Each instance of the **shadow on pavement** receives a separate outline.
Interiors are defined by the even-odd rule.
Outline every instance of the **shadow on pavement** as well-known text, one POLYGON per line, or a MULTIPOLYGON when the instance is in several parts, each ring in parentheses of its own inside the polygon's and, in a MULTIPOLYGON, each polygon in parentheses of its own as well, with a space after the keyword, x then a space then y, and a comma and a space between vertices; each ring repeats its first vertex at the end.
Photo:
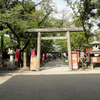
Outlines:
POLYGON ((23 71, 15 70, 3 70, 1 71, 0 72, 0 76, 9 76, 13 74, 11 73, 21 73, 23 71))

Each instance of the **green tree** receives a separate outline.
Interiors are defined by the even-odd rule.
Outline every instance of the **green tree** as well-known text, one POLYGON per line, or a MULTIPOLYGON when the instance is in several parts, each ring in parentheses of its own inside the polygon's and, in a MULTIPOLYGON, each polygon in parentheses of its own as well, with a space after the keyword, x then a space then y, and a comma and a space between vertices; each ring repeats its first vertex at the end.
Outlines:
POLYGON ((95 19, 95 17, 98 13, 99 12, 96 13, 92 10, 97 9, 95 5, 97 3, 95 0, 94 2, 91 0, 82 0, 78 1, 80 2, 76 1, 74 3, 70 0, 64 0, 67 1, 68 6, 71 8, 72 8, 74 15, 73 17, 74 21, 73 23, 76 23, 74 25, 77 27, 81 27, 82 26, 84 30, 84 34, 85 38, 84 36, 87 45, 89 46, 89 39, 93 36, 95 35, 92 33, 91 32, 93 25, 92 21, 91 23, 90 20, 90 19, 94 17, 95 19))
MULTIPOLYGON (((3 1, 3 5, 4 4, 1 8, 2 8, 0 12, 1 13, 0 20, 2 27, 3 25, 7 32, 5 33, 8 34, 12 37, 11 38, 18 42, 18 48, 22 48, 21 49, 22 52, 29 44, 30 42, 31 44, 34 39, 33 47, 36 43, 37 35, 36 33, 32 34, 34 33, 26 33, 27 29, 36 28, 42 28, 47 26, 42 24, 46 22, 45 21, 51 13, 53 11, 52 6, 50 6, 48 2, 40 1, 39 3, 35 4, 36 3, 30 0, 22 0, 22 2, 19 0, 15 1, 17 0, 12 1, 14 0, 9 0, 7 1, 3 1), (37 6, 40 5, 41 10, 37 10, 36 7, 37 6), (9 31, 7 30, 8 28, 9 30, 9 31)), ((2 34, 4 31, 3 29, 3 31, 2 34)))

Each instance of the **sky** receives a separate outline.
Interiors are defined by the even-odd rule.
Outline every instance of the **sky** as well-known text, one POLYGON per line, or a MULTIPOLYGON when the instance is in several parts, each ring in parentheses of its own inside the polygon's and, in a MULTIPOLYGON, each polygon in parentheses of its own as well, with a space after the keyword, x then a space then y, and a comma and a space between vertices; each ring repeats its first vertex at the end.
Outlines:
MULTIPOLYGON (((63 0, 52 0, 55 4, 55 5, 57 8, 58 14, 53 14, 53 17, 58 17, 56 18, 62 19, 62 11, 66 11, 65 12, 65 14, 66 12, 69 17, 68 12, 70 9, 71 8, 68 8, 67 4, 68 3, 63 0), (63 10, 63 9, 64 9, 65 10, 63 10)), ((70 14, 70 13, 69 12, 69 14, 70 14)))
MULTIPOLYGON (((68 7, 66 5, 67 3, 64 0, 52 0, 52 2, 54 2, 56 7, 57 7, 58 11, 61 11, 63 9, 68 7)), ((40 2, 41 0, 31 0, 36 2, 40 2)), ((76 1, 76 0, 72 0, 72 1, 76 1)), ((77 0, 78 1, 78 0, 77 0)))
MULTIPOLYGON (((53 3, 51 4, 55 5, 56 9, 57 7, 58 14, 54 14, 56 13, 52 14, 53 17, 61 18, 60 13, 58 13, 62 11, 61 10, 69 8, 66 6, 68 4, 63 0, 52 0, 53 3)), ((42 0, 31 0, 33 1, 37 4, 38 3, 42 0)), ((74 1, 76 0, 72 0, 74 1)))
MULTIPOLYGON (((51 1, 55 2, 58 9, 60 11, 65 8, 67 8, 66 4, 67 5, 68 4, 64 1, 66 0, 53 0, 51 1)), ((76 1, 76 0, 72 0, 73 2, 76 1)), ((80 0, 77 0, 78 1, 80 0)))
POLYGON ((67 8, 66 4, 68 3, 64 2, 64 0, 53 0, 53 2, 55 2, 58 10, 60 11, 65 8, 67 8))

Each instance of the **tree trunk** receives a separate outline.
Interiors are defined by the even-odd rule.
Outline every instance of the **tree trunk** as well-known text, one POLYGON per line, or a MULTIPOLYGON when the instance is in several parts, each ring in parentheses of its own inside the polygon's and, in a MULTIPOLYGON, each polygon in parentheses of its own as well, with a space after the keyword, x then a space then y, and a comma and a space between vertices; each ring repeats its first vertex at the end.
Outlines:
POLYGON ((3 36, 1 36, 1 44, 0 57, 0 61, 1 59, 0 64, 2 68, 3 66, 3 36))

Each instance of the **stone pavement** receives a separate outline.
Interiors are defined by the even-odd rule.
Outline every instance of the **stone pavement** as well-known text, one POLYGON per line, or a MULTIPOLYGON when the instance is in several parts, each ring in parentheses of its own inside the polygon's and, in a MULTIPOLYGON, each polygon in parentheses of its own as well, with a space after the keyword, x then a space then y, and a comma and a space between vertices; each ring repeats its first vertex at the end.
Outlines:
POLYGON ((50 61, 40 68, 40 71, 44 71, 42 72, 49 71, 68 71, 69 69, 69 67, 66 63, 59 59, 55 59, 57 60, 52 60, 50 61))

